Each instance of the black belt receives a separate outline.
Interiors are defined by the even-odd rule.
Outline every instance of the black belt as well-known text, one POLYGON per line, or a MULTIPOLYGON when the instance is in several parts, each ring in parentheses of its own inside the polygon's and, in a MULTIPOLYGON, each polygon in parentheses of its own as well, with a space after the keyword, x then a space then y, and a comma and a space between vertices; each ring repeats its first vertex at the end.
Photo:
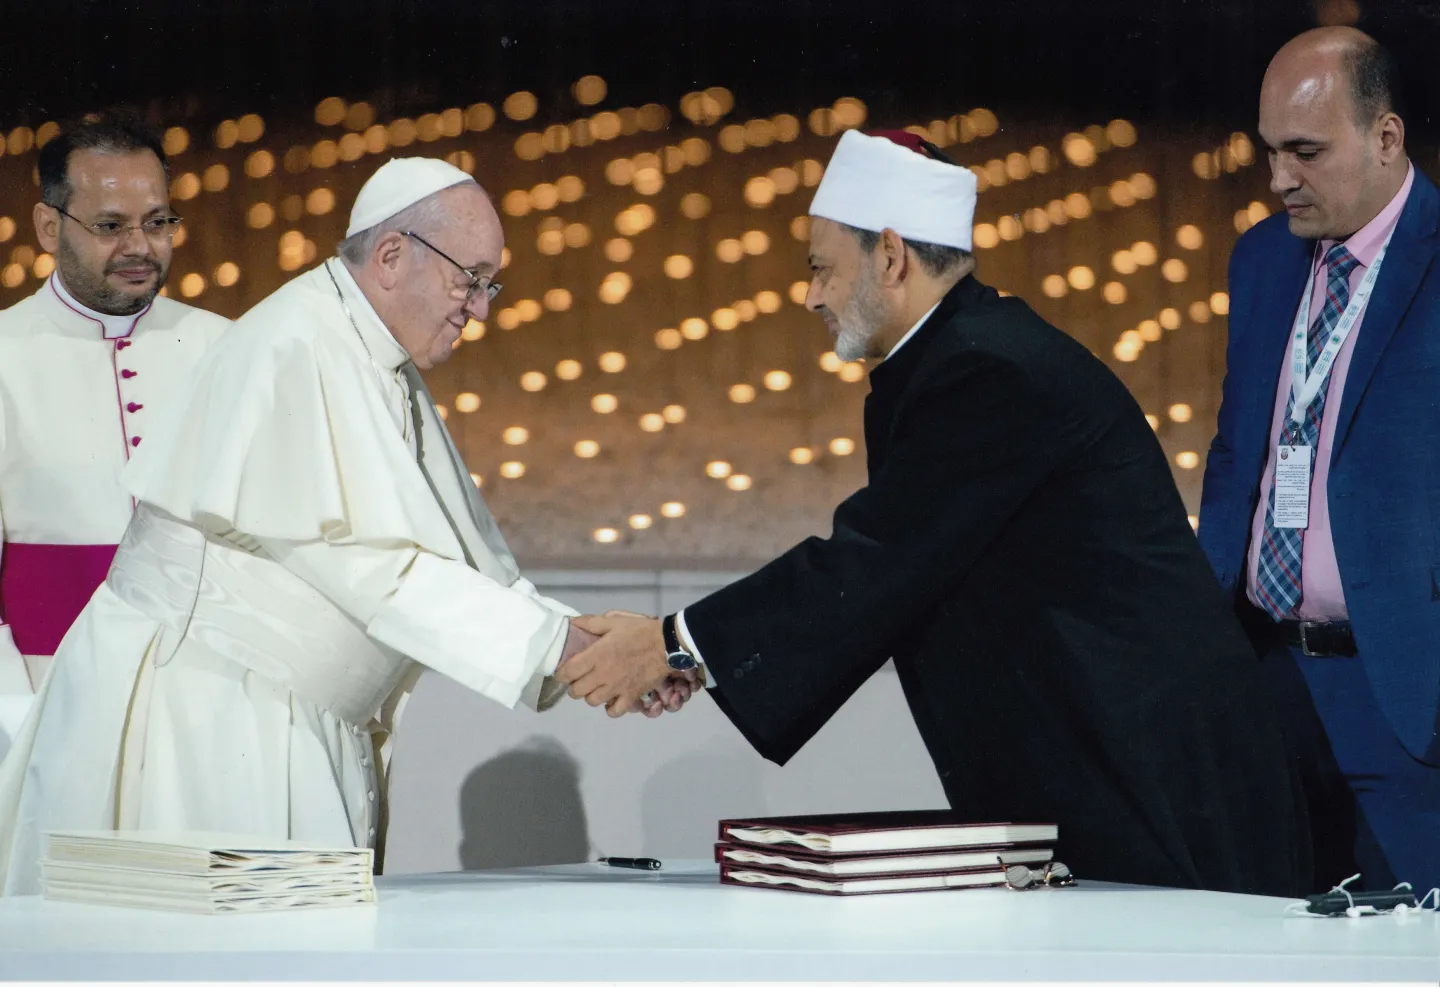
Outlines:
POLYGON ((1304 655, 1314 657, 1353 657, 1358 653, 1350 623, 1346 621, 1327 622, 1282 620, 1277 623, 1282 637, 1289 646, 1300 649, 1304 655))

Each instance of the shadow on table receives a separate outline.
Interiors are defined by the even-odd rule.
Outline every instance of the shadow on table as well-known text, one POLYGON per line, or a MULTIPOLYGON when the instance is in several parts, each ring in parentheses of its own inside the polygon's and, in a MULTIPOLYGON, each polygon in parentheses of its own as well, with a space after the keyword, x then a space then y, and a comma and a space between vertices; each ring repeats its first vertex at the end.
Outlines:
POLYGON ((467 871, 584 862, 589 858, 588 822, 579 786, 580 774, 578 762, 556 740, 534 737, 518 747, 504 752, 475 768, 465 780, 460 793, 462 836, 459 853, 462 868, 467 871))

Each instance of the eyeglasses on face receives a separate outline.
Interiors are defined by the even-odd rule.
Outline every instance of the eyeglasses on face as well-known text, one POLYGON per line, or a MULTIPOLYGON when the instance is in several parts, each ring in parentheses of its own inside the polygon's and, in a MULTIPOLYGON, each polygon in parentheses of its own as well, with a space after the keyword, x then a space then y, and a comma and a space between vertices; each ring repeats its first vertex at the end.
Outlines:
POLYGON ((493 300, 502 289, 502 285, 462 265, 418 234, 411 231, 401 231, 401 235, 414 239, 451 264, 470 279, 465 296, 467 304, 473 300, 476 293, 483 290, 488 301, 493 300))
POLYGON ((82 228, 99 238, 110 240, 118 240, 127 236, 132 232, 139 231, 147 238, 153 240, 160 240, 172 238, 182 220, 180 216, 168 215, 152 217, 137 225, 131 225, 114 220, 110 220, 88 223, 80 219, 59 206, 52 206, 62 216, 70 219, 82 228))

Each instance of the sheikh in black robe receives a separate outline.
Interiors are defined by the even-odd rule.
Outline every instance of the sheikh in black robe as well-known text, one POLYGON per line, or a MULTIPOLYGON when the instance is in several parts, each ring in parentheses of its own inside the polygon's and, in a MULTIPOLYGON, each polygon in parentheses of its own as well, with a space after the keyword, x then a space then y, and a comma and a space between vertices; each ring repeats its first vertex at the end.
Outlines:
POLYGON ((953 809, 970 821, 1057 822, 1060 858, 1081 878, 1293 896, 1310 886, 1310 852, 1303 804, 1256 659, 1198 546, 1160 445, 1131 395, 1103 364, 1024 305, 966 277, 952 289, 917 333, 873 371, 864 417, 870 482, 836 509, 832 536, 806 540, 754 574, 685 609, 686 624, 714 680, 716 702, 762 755, 783 764, 887 658, 894 658, 908 702, 953 809))

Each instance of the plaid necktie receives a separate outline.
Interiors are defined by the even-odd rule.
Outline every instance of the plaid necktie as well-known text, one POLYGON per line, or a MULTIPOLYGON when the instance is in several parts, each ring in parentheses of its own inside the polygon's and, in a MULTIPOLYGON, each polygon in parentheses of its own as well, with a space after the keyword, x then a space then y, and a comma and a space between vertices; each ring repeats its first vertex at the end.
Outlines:
MULTIPOLYGON (((1302 595, 1302 563, 1303 529, 1275 527, 1275 490, 1272 484, 1259 560, 1256 596, 1262 608, 1276 620, 1292 618, 1302 595)), ((1325 300, 1321 311, 1308 328, 1306 372, 1314 365, 1342 316, 1350 298, 1349 276, 1359 262, 1342 244, 1336 244, 1325 254, 1324 263, 1327 272, 1325 300)), ((1329 383, 1328 372, 1297 431, 1292 419, 1295 389, 1290 391, 1282 432, 1282 443, 1309 446, 1314 456, 1318 445, 1329 383)))

